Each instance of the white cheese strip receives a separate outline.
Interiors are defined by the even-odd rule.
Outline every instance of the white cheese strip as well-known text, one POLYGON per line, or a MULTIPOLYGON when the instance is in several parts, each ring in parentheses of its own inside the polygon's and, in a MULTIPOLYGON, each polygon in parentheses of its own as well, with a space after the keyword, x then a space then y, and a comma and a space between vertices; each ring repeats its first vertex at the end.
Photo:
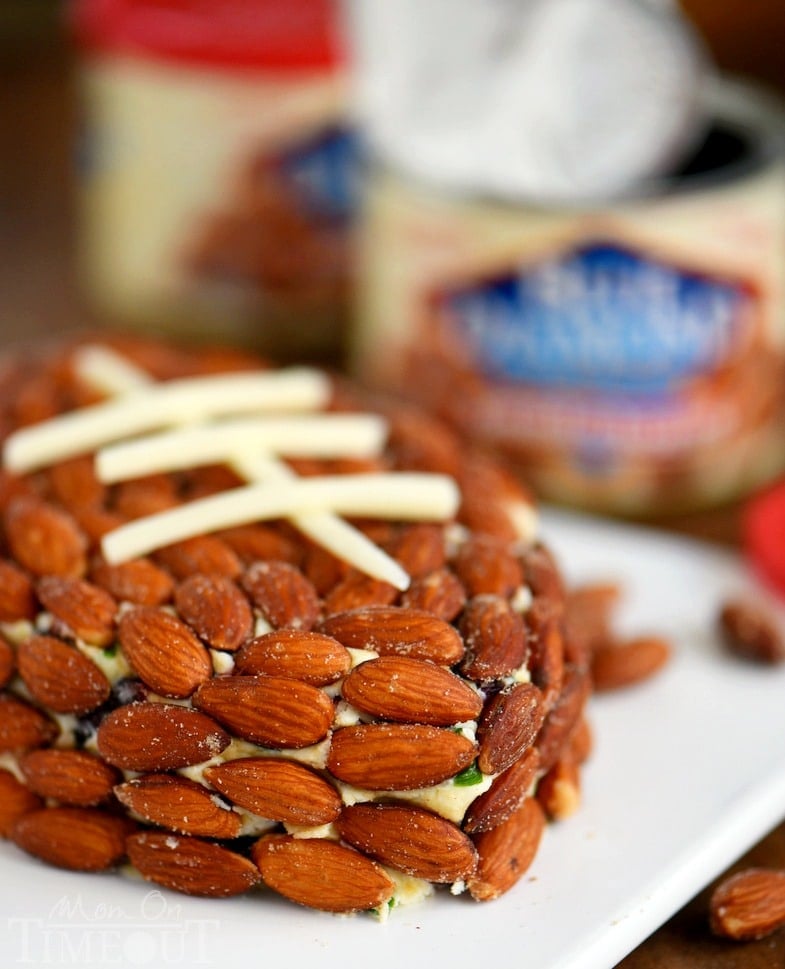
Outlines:
POLYGON ((207 464, 226 462, 235 454, 266 452, 295 457, 331 458, 336 457, 371 457, 379 454, 387 436, 387 425, 383 418, 369 414, 321 414, 278 417, 259 417, 221 421, 199 426, 189 426, 100 449, 96 457, 96 471, 101 482, 110 483, 155 473, 175 471, 207 464))
POLYGON ((108 562, 113 564, 148 553, 163 546, 198 535, 254 521, 290 517, 299 513, 317 510, 366 517, 414 521, 450 519, 456 512, 461 498, 455 480, 443 475, 413 472, 318 476, 311 478, 254 484, 229 490, 128 523, 106 534, 102 541, 102 551, 108 562))
POLYGON ((81 347, 75 352, 74 365, 78 375, 95 389, 109 396, 116 396, 132 392, 150 384, 152 379, 142 370, 112 349, 99 344, 89 344, 81 347))
POLYGON ((318 409, 328 402, 331 384, 326 375, 310 368, 290 368, 278 371, 247 372, 177 380, 141 387, 116 399, 67 413, 13 433, 6 439, 3 456, 6 469, 16 473, 28 472, 66 458, 95 450, 108 443, 173 424, 193 423, 213 417, 264 411, 297 411, 318 409))

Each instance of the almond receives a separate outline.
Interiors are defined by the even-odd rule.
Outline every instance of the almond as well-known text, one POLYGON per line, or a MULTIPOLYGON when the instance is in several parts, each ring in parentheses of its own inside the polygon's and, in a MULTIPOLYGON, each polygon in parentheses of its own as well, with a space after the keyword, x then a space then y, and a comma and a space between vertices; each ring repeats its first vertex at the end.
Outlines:
MULTIPOLYGON (((338 558, 322 547, 308 541, 302 565, 303 572, 312 583, 320 596, 325 596, 345 578, 350 570, 349 564, 338 558)), ((354 603, 358 605, 362 603, 354 603)))
POLYGON ((478 726, 477 735, 479 746, 478 766, 483 773, 490 774, 500 773, 513 764, 534 741, 543 723, 545 713, 542 692, 531 683, 521 683, 498 693, 487 702, 478 726))
POLYGON ((481 684, 488 684, 511 674, 525 663, 528 655, 528 646, 525 624, 520 614, 513 609, 507 600, 499 596, 483 595, 470 600, 461 618, 460 629, 465 641, 466 653, 460 665, 461 672, 467 677, 481 684))
POLYGON ((358 608, 376 606, 389 606, 399 597, 399 590, 390 583, 377 579, 356 570, 352 570, 336 584, 324 598, 324 613, 329 616, 358 608))
POLYGON ((217 574, 208 575, 197 573, 180 583, 175 594, 175 605, 180 616, 197 634, 213 648, 233 652, 253 633, 253 612, 246 597, 230 578, 217 574))
POLYGON ((341 812, 342 801, 339 794, 329 782, 306 766, 279 758, 250 757, 232 760, 206 769, 204 775, 207 781, 233 803, 262 817, 281 822, 307 826, 323 825, 335 820, 341 812))
POLYGON ((490 788, 473 801, 467 811, 463 824, 464 830, 470 833, 477 833, 494 828, 504 821, 520 806, 531 791, 539 769, 539 754, 536 748, 530 747, 509 767, 495 778, 490 788))
POLYGON ((322 686, 335 682, 347 673, 351 667, 351 656, 346 648, 332 637, 317 632, 291 629, 283 629, 268 633, 246 642, 236 654, 235 671, 240 674, 274 675, 298 679, 316 686, 322 686))
POLYGON ((22 783, 8 770, 0 768, 0 837, 9 838, 17 820, 26 814, 44 807, 41 799, 22 783))
POLYGON ((157 566, 149 558, 139 558, 112 565, 107 562, 100 555, 91 562, 90 578, 98 586, 104 589, 117 600, 148 606, 161 605, 171 600, 175 585, 173 578, 165 571, 157 566))
POLYGON ((122 769, 144 772, 175 769, 203 762, 217 755, 228 746, 231 737, 210 718, 201 712, 178 705, 148 702, 128 704, 111 712, 102 720, 97 733, 97 745, 99 753, 107 762, 122 769))
POLYGON ((25 572, 13 563, 5 559, 0 559, 0 622, 12 622, 22 619, 32 619, 36 611, 36 605, 32 581, 25 572))
POLYGON ((443 525, 423 522, 401 526, 396 535, 385 545, 385 549, 402 567, 413 578, 422 577, 444 566, 446 561, 446 545, 443 525))
POLYGON ((521 559, 525 580, 529 587, 535 600, 539 600, 541 608, 546 608, 550 614, 559 617, 563 615, 567 593, 560 569, 551 550, 541 543, 537 543, 526 550, 521 559))
POLYGON ((456 574, 471 598, 485 594, 509 598, 523 583, 523 570, 518 560, 510 550, 509 545, 490 535, 472 535, 460 545, 452 563, 456 574))
POLYGON ((414 580, 401 597, 401 606, 431 613, 441 620, 452 622, 464 608, 467 598, 466 591, 457 576, 447 568, 442 568, 414 580))
POLYGON ((317 743, 327 735, 333 718, 333 702, 324 692, 309 684, 277 676, 233 676, 212 679, 202 684, 193 697, 193 705, 214 717, 239 737, 260 745, 275 748, 301 748, 317 743))
POLYGON ((246 483, 244 479, 226 465, 204 465, 188 469, 181 476, 181 488, 186 500, 191 501, 210 496, 231 488, 239 487, 246 483))
POLYGON ((569 736, 567 748, 567 756, 580 765, 590 757, 593 747, 593 735, 591 727, 585 716, 581 716, 569 736))
POLYGON ((252 855, 267 886, 295 903, 321 910, 339 913, 348 913, 373 909, 387 902, 394 894, 394 883, 380 866, 350 847, 323 839, 297 839, 283 834, 263 837, 252 847, 252 855))
POLYGON ((219 574, 236 579, 242 571, 242 564, 239 558, 226 542, 213 535, 201 535, 169 545, 157 551, 154 556, 156 561, 167 569, 178 579, 182 580, 197 572, 208 574, 219 574))
POLYGON ((41 797, 54 799, 64 804, 84 807, 97 805, 110 799, 113 787, 120 779, 118 772, 93 754, 81 750, 59 749, 50 748, 30 752, 21 759, 20 766, 30 789, 41 797))
POLYGON ((781 870, 757 868, 746 868, 722 879, 712 892, 709 903, 710 928, 715 935, 739 941, 748 941, 764 938, 785 925, 785 871, 781 870))
POLYGON ((83 575, 86 569, 87 539, 71 515, 42 500, 30 497, 20 497, 10 503, 5 514, 5 529, 9 545, 15 559, 26 569, 38 576, 50 574, 79 577, 83 575))
POLYGON ((47 478, 54 498, 67 509, 85 507, 93 507, 103 505, 106 495, 106 488, 96 475, 93 455, 85 455, 55 463, 47 471, 47 478))
POLYGON ((164 474, 160 474, 124 481, 116 485, 114 491, 113 507, 127 519, 134 519, 151 515, 172 508, 181 502, 173 478, 164 474))
POLYGON ((0 753, 13 752, 40 747, 49 743, 57 737, 59 730, 55 722, 30 704, 8 693, 0 693, 0 753))
POLYGON ((724 602, 718 616, 718 625, 721 639, 725 647, 730 653, 749 661, 772 665, 785 661, 785 638, 773 613, 758 603, 737 598, 724 602))
POLYGON ((546 708, 551 708, 561 690, 565 673, 564 645, 561 626, 558 620, 549 613, 544 614, 537 607, 527 611, 525 622, 527 627, 530 652, 528 663, 532 682, 543 691, 546 708))
POLYGON ((321 608, 318 594, 310 581, 294 566, 286 562, 257 562, 244 573, 241 580, 242 586, 255 605, 274 628, 292 628, 308 630, 313 627, 321 608))
POLYGON ((593 686, 596 691, 608 691, 633 685, 649 678, 662 668, 669 660, 671 653, 670 643, 660 637, 640 636, 623 642, 613 643, 594 650, 591 657, 591 677, 593 686))
POLYGON ((476 869, 477 852, 470 838, 449 821, 429 811, 413 806, 373 804, 357 804, 344 808, 335 825, 343 840, 381 863, 410 875, 436 883, 451 883, 467 877, 476 869))
POLYGON ((590 653, 597 646, 603 645, 611 636, 613 614, 621 598, 621 589, 618 583, 590 583, 571 588, 567 591, 564 612, 564 621, 567 633, 571 639, 583 639, 590 653))
POLYGON ((239 557, 246 566, 260 560, 268 561, 272 560, 285 561, 295 565, 300 565, 303 555, 301 548, 297 543, 270 527, 256 523, 238 526, 216 533, 239 557))
POLYGON ((220 802, 219 798, 201 785, 187 778, 158 773, 135 778, 115 787, 114 792, 118 800, 136 815, 153 824, 180 833, 221 839, 238 837, 242 821, 239 814, 220 802))
POLYGON ((530 867, 537 852, 546 824, 546 819, 542 808, 535 798, 526 798, 521 805, 502 823, 491 830, 475 835, 474 840, 479 856, 477 871, 467 881, 469 892, 474 899, 484 901, 495 899, 510 890, 530 867))
POLYGON ((331 615, 321 623, 320 629, 348 647, 373 650, 382 655, 396 654, 433 662, 440 665, 450 666, 460 660, 464 653, 464 645, 456 629, 446 622, 425 611, 387 606, 369 606, 331 615))
POLYGON ((78 638, 92 645, 105 647, 114 640, 114 620, 118 605, 109 593, 84 579, 52 575, 40 578, 36 586, 37 595, 41 603, 57 620, 63 634, 78 638))
POLYGON ((390 428, 388 442, 397 466, 415 470, 438 472, 455 477, 461 466, 463 459, 462 449, 454 433, 440 420, 419 412, 414 408, 398 406, 397 401, 395 406, 385 412, 390 428))
POLYGON ((408 790, 435 785, 452 777, 471 764, 476 754, 475 744, 464 736, 445 729, 426 725, 404 724, 360 724, 339 729, 334 733, 327 761, 328 770, 338 779, 364 790, 408 790))
POLYGON ((259 871, 250 860, 217 844, 192 836, 176 836, 165 832, 143 831, 128 837, 127 850, 131 863, 145 879, 166 888, 189 895, 207 897, 227 897, 239 895, 251 889, 259 880, 259 871))
POLYGON ((125 523, 128 519, 116 512, 101 507, 85 506, 71 508, 71 514, 81 530, 93 545, 97 545, 104 535, 125 523))
POLYGON ((14 676, 16 664, 14 649, 6 639, 0 636, 0 689, 4 688, 14 676))
POLYGON ((163 696, 181 698, 190 696, 198 686, 212 676, 212 664, 207 649, 185 624, 162 608, 150 607, 137 607, 125 613, 119 623, 118 634, 123 651, 132 668, 149 687, 163 696))
POLYGON ((586 671, 578 668, 570 667, 567 672, 561 693, 546 717, 537 740, 537 746, 539 750, 542 770, 547 771, 561 756, 569 739, 581 716, 590 693, 590 681, 586 671))
POLYGON ((77 648, 51 636, 35 635, 21 643, 17 650, 17 660, 19 673, 33 699, 40 704, 58 713, 70 713, 79 716, 90 712, 105 702, 111 694, 111 684, 100 668, 77 648))
POLYGON ((11 836, 14 842, 26 852, 52 865, 76 871, 100 871, 115 866, 125 855, 125 839, 134 826, 130 819, 106 813, 96 808, 68 807, 49 807, 23 815, 14 825, 11 836))
POLYGON ((556 821, 565 819, 575 813, 580 805, 580 778, 578 766, 570 757, 564 757, 556 762, 539 781, 536 794, 537 798, 549 819, 556 821))
POLYGON ((341 689, 344 699, 357 708, 374 716, 389 720, 446 726, 475 719, 481 712, 482 700, 475 690, 449 670, 426 661, 400 656, 386 656, 360 664, 344 680, 341 689))

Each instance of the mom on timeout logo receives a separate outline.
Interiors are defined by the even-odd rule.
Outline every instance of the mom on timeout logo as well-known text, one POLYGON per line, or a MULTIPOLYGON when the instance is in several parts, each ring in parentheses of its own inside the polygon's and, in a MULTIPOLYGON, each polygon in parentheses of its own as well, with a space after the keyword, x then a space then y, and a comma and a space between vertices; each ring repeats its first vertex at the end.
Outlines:
POLYGON ((133 911, 108 901, 95 904, 85 902, 80 894, 61 897, 45 916, 8 916, 7 921, 7 940, 2 964, 10 966, 73 966, 86 967, 189 966, 214 965, 219 920, 184 917, 181 905, 171 903, 160 891, 152 890, 142 897, 133 911))

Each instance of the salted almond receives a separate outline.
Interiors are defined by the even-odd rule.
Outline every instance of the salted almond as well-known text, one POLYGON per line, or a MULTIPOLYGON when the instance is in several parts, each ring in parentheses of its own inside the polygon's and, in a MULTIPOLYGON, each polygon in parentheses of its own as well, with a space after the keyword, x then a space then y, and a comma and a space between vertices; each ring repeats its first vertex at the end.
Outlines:
POLYGON ((612 636, 613 614, 621 598, 622 591, 618 583, 608 582, 596 582, 575 586, 567 590, 563 617, 567 634, 573 640, 583 639, 590 654, 598 646, 602 645, 612 636))
POLYGON ((33 699, 42 705, 56 712, 83 715, 95 709, 107 700, 111 693, 111 684, 100 668, 77 648, 51 636, 35 635, 20 644, 17 649, 17 661, 19 673, 33 699))
POLYGON ((586 702, 591 692, 591 684, 587 671, 571 666, 566 673, 561 693, 547 714, 537 739, 536 743, 539 750, 542 770, 547 771, 561 756, 574 729, 582 716, 586 702))
POLYGON ((260 816, 279 822, 308 826, 323 825, 335 820, 340 813, 342 805, 340 796, 331 783, 304 765, 278 758, 251 757, 237 759, 206 768, 204 776, 206 780, 233 803, 260 816))
POLYGON ((32 581, 26 573, 15 564, 5 559, 0 559, 0 622, 12 622, 22 619, 32 619, 36 611, 36 605, 32 581))
POLYGON ((534 741, 544 721, 545 713, 542 692, 531 683, 521 683, 498 692, 488 701, 478 724, 477 735, 479 746, 478 766, 483 773, 494 774, 502 772, 512 765, 534 741))
POLYGON ((350 573, 350 567, 347 562, 337 557, 323 547, 308 541, 302 563, 303 572, 312 584, 320 596, 326 596, 350 573))
POLYGON ((113 787, 120 779, 118 771, 91 753, 79 750, 48 748, 32 751, 20 759, 20 766, 30 790, 42 797, 54 799, 64 804, 84 807, 97 805, 110 799, 113 787))
POLYGON ((242 576, 241 585, 254 604, 274 628, 293 628, 307 630, 312 628, 320 613, 320 600, 315 588, 299 569, 287 562, 256 562, 242 576))
POLYGON ((189 779, 169 774, 155 773, 132 779, 115 787, 114 792, 118 800, 136 815, 149 822, 179 833, 220 839, 235 838, 239 833, 242 821, 240 815, 227 805, 222 805, 219 798, 201 785, 189 779))
POLYGON ((0 689, 6 686, 14 676, 16 664, 14 650, 8 641, 0 635, 0 689))
POLYGON ((539 753, 536 748, 530 747, 511 766, 494 778, 491 787, 472 802, 467 811, 463 824, 464 830, 470 833, 477 833, 495 828, 508 818, 523 802, 530 793, 539 769, 539 753))
POLYGON ((15 775, 6 769, 0 768, 0 837, 8 838, 17 820, 26 814, 44 807, 41 799, 17 779, 15 775))
POLYGON ((579 765, 583 763, 590 757, 593 747, 593 733, 590 725, 586 717, 581 716, 569 736, 566 753, 567 757, 571 759, 579 765))
POLYGON ((229 745, 230 737, 214 720, 199 711, 178 705, 149 702, 129 704, 112 711, 104 717, 97 731, 97 745, 99 754, 109 763, 122 769, 144 772, 175 769, 203 762, 217 755, 229 745))
POLYGON ((94 507, 103 504, 106 496, 106 488, 96 475, 94 458, 90 454, 58 462, 47 469, 47 478, 51 491, 57 502, 66 508, 94 507))
POLYGON ((427 660, 440 665, 451 666, 463 657, 464 644, 457 630, 448 623, 424 611, 387 606, 369 606, 331 615, 320 624, 320 630, 334 637, 347 647, 373 650, 383 655, 400 655, 423 660, 427 660))
POLYGON ((271 527, 256 523, 238 526, 216 533, 240 558, 246 566, 260 560, 268 561, 273 560, 289 562, 294 565, 300 565, 304 553, 299 545, 271 527))
POLYGON ((565 819, 575 813, 580 805, 581 796, 579 768, 576 762, 568 757, 563 757, 554 764, 538 782, 536 796, 549 819, 556 821, 565 819))
POLYGON ((79 577, 85 573, 86 565, 87 539, 71 515, 49 503, 32 497, 20 497, 11 502, 5 511, 5 531, 13 557, 26 569, 37 576, 50 574, 79 577))
POLYGON ((280 629, 245 642, 236 655, 235 671, 240 674, 271 675, 298 679, 316 686, 322 686, 335 682, 347 673, 351 666, 351 656, 346 648, 332 637, 312 631, 289 629, 280 629))
POLYGON ((785 925, 785 871, 776 869, 746 868, 722 879, 711 894, 709 905, 709 919, 712 932, 718 936, 739 941, 749 941, 764 938, 785 925))
POLYGON ((125 613, 119 623, 118 637, 126 658, 139 677, 152 689, 163 696, 181 698, 190 696, 198 686, 213 676, 212 664, 206 647, 183 622, 163 609, 154 607, 137 607, 125 613))
POLYGON ((546 708, 550 708, 560 693, 564 678, 565 667, 563 634, 560 621, 547 610, 544 614, 539 608, 533 608, 527 611, 525 622, 527 628, 530 653, 528 663, 532 682, 542 690, 546 708))
POLYGON ((41 603, 55 618, 59 626, 58 632, 78 638, 92 645, 105 646, 114 640, 114 621, 118 605, 109 593, 84 579, 52 575, 41 577, 36 586, 36 593, 41 603))
POLYGON ((447 726, 477 718, 482 710, 482 700, 476 691, 449 670, 430 662, 401 656, 385 656, 358 665, 344 680, 341 689, 344 699, 360 710, 386 720, 447 726))
POLYGON ((458 616, 465 606, 467 598, 466 591, 457 576, 448 568, 442 568, 415 579, 401 597, 401 606, 431 613, 442 621, 451 622, 458 616))
POLYGON ((490 830, 482 832, 473 837, 479 858, 477 870, 467 881, 467 886, 472 897, 477 900, 486 901, 497 898, 513 887, 530 867, 536 855, 546 824, 546 819, 542 808, 535 798, 527 798, 504 822, 490 830))
POLYGON ((167 546, 157 551, 154 557, 156 561, 167 569, 178 579, 182 580, 197 572, 207 574, 219 574, 236 579, 242 571, 242 564, 239 558, 226 542, 213 535, 199 535, 167 546))
POLYGON ((239 854, 212 842, 194 836, 176 836, 166 832, 144 831, 128 837, 127 848, 129 860, 145 879, 166 888, 189 895, 207 897, 227 897, 239 895, 251 889, 259 880, 259 871, 253 862, 239 854))
POLYGON ((361 789, 372 790, 408 790, 435 785, 454 776, 473 762, 477 748, 471 740, 450 730, 420 724, 361 724, 340 728, 333 735, 327 762, 328 769, 336 778, 361 789))
POLYGON ((20 751, 40 747, 49 743, 57 737, 59 730, 54 721, 27 702, 8 693, 0 693, 0 753, 20 751))
POLYGON ((359 608, 377 606, 389 606, 399 597, 399 590, 390 583, 367 575, 354 568, 334 586, 324 598, 324 613, 328 616, 359 608))
POLYGON ((477 852, 470 838, 451 822, 431 812, 415 806, 372 804, 358 804, 344 808, 336 823, 337 830, 344 841, 385 865, 434 883, 451 883, 467 877, 474 871, 477 863, 477 852))
POLYGON ((648 636, 641 636, 594 649, 590 663, 592 684, 595 691, 608 691, 633 685, 649 678, 661 669, 668 661, 671 655, 670 643, 660 637, 648 636))
POLYGON ((402 525, 390 542, 385 543, 385 549, 402 567, 413 578, 421 577, 443 567, 446 561, 446 545, 443 525, 427 522, 402 525))
POLYGON ((394 894, 394 883, 379 865, 350 847, 323 839, 298 839, 283 835, 265 836, 252 846, 252 856, 267 886, 295 903, 316 909, 339 913, 364 911, 375 908, 387 902, 394 894))
POLYGON ((460 629, 465 641, 466 653, 460 664, 461 672, 467 677, 481 684, 488 684, 511 674, 526 662, 528 651, 526 629, 522 616, 512 608, 508 600, 497 595, 482 595, 470 600, 461 618, 460 629))
POLYGON ((717 618, 717 622, 722 643, 729 652, 745 660, 774 666, 785 661, 785 637, 774 614, 760 603, 741 598, 733 598, 723 603, 717 618))
POLYGON ((536 543, 525 551, 521 559, 525 580, 531 591, 535 601, 539 601, 541 607, 546 608, 554 616, 561 617, 564 613, 567 591, 559 567, 551 550, 541 543, 536 543))
POLYGON ((332 701, 325 693, 310 684, 278 676, 231 676, 212 679, 202 684, 193 696, 193 705, 214 717, 239 737, 260 745, 275 748, 302 748, 318 742, 326 736, 332 722, 334 710, 332 701))
POLYGON ((129 819, 107 813, 97 808, 67 807, 58 806, 45 808, 23 815, 13 826, 11 837, 20 848, 51 865, 77 871, 100 871, 113 867, 125 857, 125 839, 134 826, 129 819))
POLYGON ((98 545, 103 537, 109 532, 119 527, 127 521, 126 517, 113 510, 96 506, 79 506, 70 509, 70 513, 77 524, 92 545, 98 545))
POLYGON ((165 474, 157 474, 120 482, 113 488, 113 507, 127 519, 134 519, 158 513, 173 507, 181 502, 173 477, 165 474))
POLYGON ((116 564, 108 564, 102 556, 96 556, 90 566, 90 578, 98 586, 104 589, 117 600, 148 606, 162 605, 171 599, 174 591, 175 583, 171 575, 156 565, 148 558, 139 558, 116 564))
POLYGON ((505 598, 510 597, 523 583, 523 569, 507 543, 488 535, 473 535, 461 544, 452 562, 453 568, 471 598, 481 595, 493 595, 505 598))
POLYGON ((241 643, 253 634, 253 612, 246 597, 232 580, 223 575, 196 573, 180 583, 175 592, 175 606, 181 618, 206 642, 213 648, 232 652, 238 649, 241 643))

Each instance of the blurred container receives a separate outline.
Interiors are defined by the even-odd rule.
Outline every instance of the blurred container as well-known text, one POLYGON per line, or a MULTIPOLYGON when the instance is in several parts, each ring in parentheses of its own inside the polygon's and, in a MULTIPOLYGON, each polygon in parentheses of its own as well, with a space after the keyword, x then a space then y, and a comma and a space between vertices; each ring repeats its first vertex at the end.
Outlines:
POLYGON ((331 356, 340 350, 345 328, 351 270, 349 231, 354 212, 357 171, 357 142, 348 120, 344 66, 335 0, 221 0, 80 0, 72 7, 74 32, 80 49, 84 135, 81 157, 81 250, 85 287, 93 303, 109 322, 188 337, 220 338, 248 344, 284 359, 291 356, 331 356))

